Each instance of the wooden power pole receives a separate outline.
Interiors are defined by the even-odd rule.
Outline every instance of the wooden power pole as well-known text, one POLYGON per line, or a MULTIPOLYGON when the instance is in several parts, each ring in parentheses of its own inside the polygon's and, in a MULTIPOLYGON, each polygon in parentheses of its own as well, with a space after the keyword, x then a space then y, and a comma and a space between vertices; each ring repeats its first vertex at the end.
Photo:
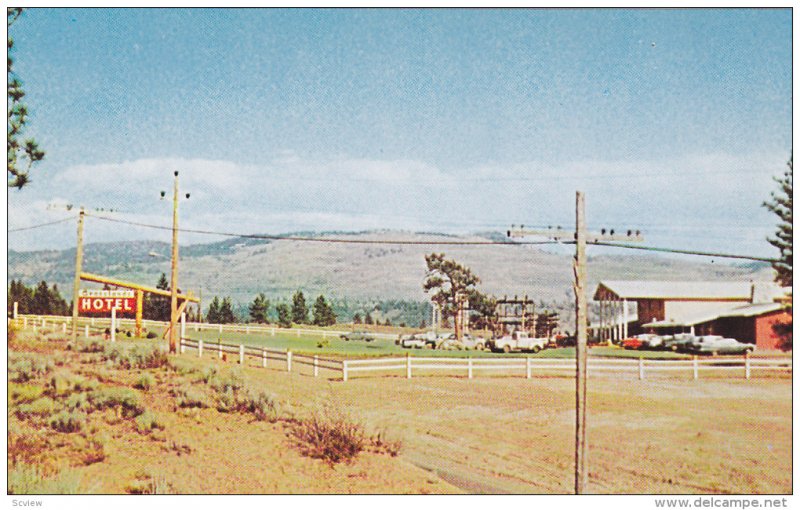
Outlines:
POLYGON ((80 277, 82 270, 83 246, 83 232, 85 213, 82 206, 79 213, 77 232, 76 258, 75 265, 75 274, 73 288, 73 305, 71 327, 71 339, 73 343, 77 340, 77 325, 79 305, 80 277))
POLYGON ((513 227, 507 233, 508 237, 541 236, 556 240, 563 240, 576 243, 576 254, 573 262, 574 280, 573 286, 576 298, 576 417, 575 440, 575 492, 580 495, 587 490, 588 480, 587 444, 586 435, 587 393, 587 369, 588 311, 586 295, 587 275, 586 245, 603 241, 618 241, 639 242, 644 240, 640 232, 629 230, 623 234, 616 234, 613 229, 607 233, 604 228, 599 235, 587 233, 585 215, 585 198, 583 192, 576 191, 576 228, 574 232, 557 228, 526 230, 522 225, 518 228, 513 227))
POLYGON ((585 201, 583 192, 577 191, 576 196, 576 253, 574 263, 574 274, 575 278, 574 287, 576 298, 576 404, 575 465, 575 494, 583 494, 588 483, 586 435, 587 347, 587 306, 585 289, 587 272, 586 267, 586 240, 585 201))
POLYGON ((170 285, 171 297, 171 313, 169 339, 169 349, 170 353, 177 353, 177 310, 178 290, 177 286, 178 276, 178 182, 178 171, 174 171, 173 213, 172 242, 171 267, 171 281, 170 285))

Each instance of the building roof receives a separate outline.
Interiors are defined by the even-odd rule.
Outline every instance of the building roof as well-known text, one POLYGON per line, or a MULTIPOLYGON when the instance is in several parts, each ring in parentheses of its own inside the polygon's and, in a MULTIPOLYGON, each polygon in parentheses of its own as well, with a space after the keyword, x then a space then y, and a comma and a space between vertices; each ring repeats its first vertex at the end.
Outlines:
POLYGON ((757 316, 781 310, 782 306, 780 303, 774 302, 776 303, 764 303, 754 304, 742 307, 738 307, 734 309, 724 312, 719 315, 721 317, 750 317, 757 316))
POLYGON ((780 310, 783 306, 779 303, 761 303, 759 304, 751 304, 727 310, 714 312, 709 312, 692 317, 680 320, 666 320, 656 321, 641 325, 644 327, 661 328, 672 327, 687 327, 712 321, 724 317, 751 317, 758 316, 780 310))
MULTIPOLYGON (((753 292, 753 282, 746 281, 742 282, 696 281, 689 282, 685 281, 613 281, 603 280, 598 285, 594 299, 598 299, 602 288, 606 289, 621 299, 693 299, 750 300, 753 292)), ((764 284, 771 285, 767 282, 758 282, 759 287, 764 284)), ((775 289, 780 290, 775 284, 775 289)))

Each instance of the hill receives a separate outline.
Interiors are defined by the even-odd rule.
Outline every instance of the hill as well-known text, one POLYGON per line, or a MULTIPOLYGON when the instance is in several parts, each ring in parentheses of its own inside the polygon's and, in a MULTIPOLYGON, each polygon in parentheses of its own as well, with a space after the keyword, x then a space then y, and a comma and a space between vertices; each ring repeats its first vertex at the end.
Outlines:
MULTIPOLYGON (((273 300, 286 300, 299 288, 308 296, 325 295, 336 300, 372 302, 391 300, 427 301, 421 285, 425 275, 424 255, 433 251, 442 252, 471 268, 481 279, 480 289, 495 295, 527 295, 545 303, 572 302, 572 251, 570 247, 558 247, 560 253, 544 251, 535 246, 514 243, 478 246, 361 244, 232 238, 220 242, 190 245, 181 247, 180 286, 202 293, 205 303, 212 296, 230 296, 234 303, 249 303, 259 291, 273 300)), ((688 260, 649 255, 630 254, 590 256, 589 265, 589 289, 593 290, 600 279, 717 280, 770 280, 773 274, 766 264, 730 264, 706 259, 688 260)), ((171 247, 166 243, 150 241, 132 241, 121 243, 94 243, 85 246, 84 271, 154 285, 162 272, 169 274, 169 259, 150 256, 151 252, 168 255, 171 247)), ((8 253, 8 280, 20 279, 29 285, 42 280, 58 284, 70 300, 76 250, 72 249, 8 253)), ((443 242, 505 239, 492 232, 467 236, 389 231, 328 234, 324 235, 355 241, 384 241, 443 242)), ((324 234, 302 233, 318 239, 324 234)))

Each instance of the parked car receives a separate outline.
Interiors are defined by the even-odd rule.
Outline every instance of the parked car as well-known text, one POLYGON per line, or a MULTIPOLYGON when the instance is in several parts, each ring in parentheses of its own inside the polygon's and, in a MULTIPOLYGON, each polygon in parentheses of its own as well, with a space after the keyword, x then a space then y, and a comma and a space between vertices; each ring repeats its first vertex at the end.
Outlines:
POLYGON ((450 348, 461 349, 465 349, 484 350, 486 346, 486 340, 482 337, 474 337, 468 333, 463 333, 461 341, 457 340, 455 333, 451 333, 441 338, 436 347, 439 349, 446 349, 450 348))
POLYGON ((657 335, 645 333, 633 336, 622 340, 621 344, 623 348, 630 349, 639 349, 654 348, 655 345, 659 345, 662 339, 657 335), (657 340, 658 344, 653 342, 657 340))
POLYGON ((694 335, 686 333, 680 333, 682 334, 668 335, 663 337, 662 346, 663 349, 681 352, 685 351, 688 345, 692 343, 696 338, 694 335))
POLYGON ((375 340, 374 334, 364 331, 352 331, 339 336, 346 341, 363 341, 370 342, 375 340))
POLYGON ((716 335, 708 335, 697 337, 694 341, 686 346, 686 351, 698 354, 709 354, 713 355, 722 354, 743 354, 747 352, 753 352, 755 349, 755 345, 741 342, 732 338, 727 338, 716 335))
POLYGON ((424 333, 419 333, 400 337, 399 345, 404 348, 435 348, 440 338, 433 332, 428 332, 424 333))
POLYGON ((637 336, 641 338, 642 342, 641 349, 659 349, 663 347, 664 337, 654 334, 642 334, 637 336))
POLYGON ((514 351, 531 351, 535 353, 545 348, 548 342, 548 338, 538 338, 530 337, 527 332, 519 331, 515 331, 510 335, 506 335, 502 337, 493 339, 490 344, 491 351, 501 351, 507 353, 514 351))

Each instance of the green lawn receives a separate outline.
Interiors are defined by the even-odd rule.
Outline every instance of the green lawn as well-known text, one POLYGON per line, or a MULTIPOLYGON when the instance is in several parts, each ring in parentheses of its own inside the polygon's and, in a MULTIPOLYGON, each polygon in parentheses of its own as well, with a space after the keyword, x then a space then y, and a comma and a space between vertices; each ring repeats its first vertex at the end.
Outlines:
MULTIPOLYGON (((460 351, 455 350, 406 349, 394 344, 394 340, 380 339, 371 342, 357 341, 346 341, 332 335, 325 339, 320 335, 298 336, 292 333, 278 332, 274 337, 268 333, 250 334, 225 332, 221 335, 214 331, 195 331, 188 329, 185 336, 192 339, 202 339, 208 349, 221 338, 222 343, 272 348, 291 351, 304 354, 375 357, 404 356, 408 354, 418 357, 513 357, 528 356, 536 358, 575 358, 575 348, 562 348, 546 349, 536 354, 528 353, 514 353, 508 354, 469 350, 460 351)), ((670 352, 650 351, 630 351, 615 347, 590 347, 589 354, 593 357, 654 358, 686 358, 686 356, 670 352)))

